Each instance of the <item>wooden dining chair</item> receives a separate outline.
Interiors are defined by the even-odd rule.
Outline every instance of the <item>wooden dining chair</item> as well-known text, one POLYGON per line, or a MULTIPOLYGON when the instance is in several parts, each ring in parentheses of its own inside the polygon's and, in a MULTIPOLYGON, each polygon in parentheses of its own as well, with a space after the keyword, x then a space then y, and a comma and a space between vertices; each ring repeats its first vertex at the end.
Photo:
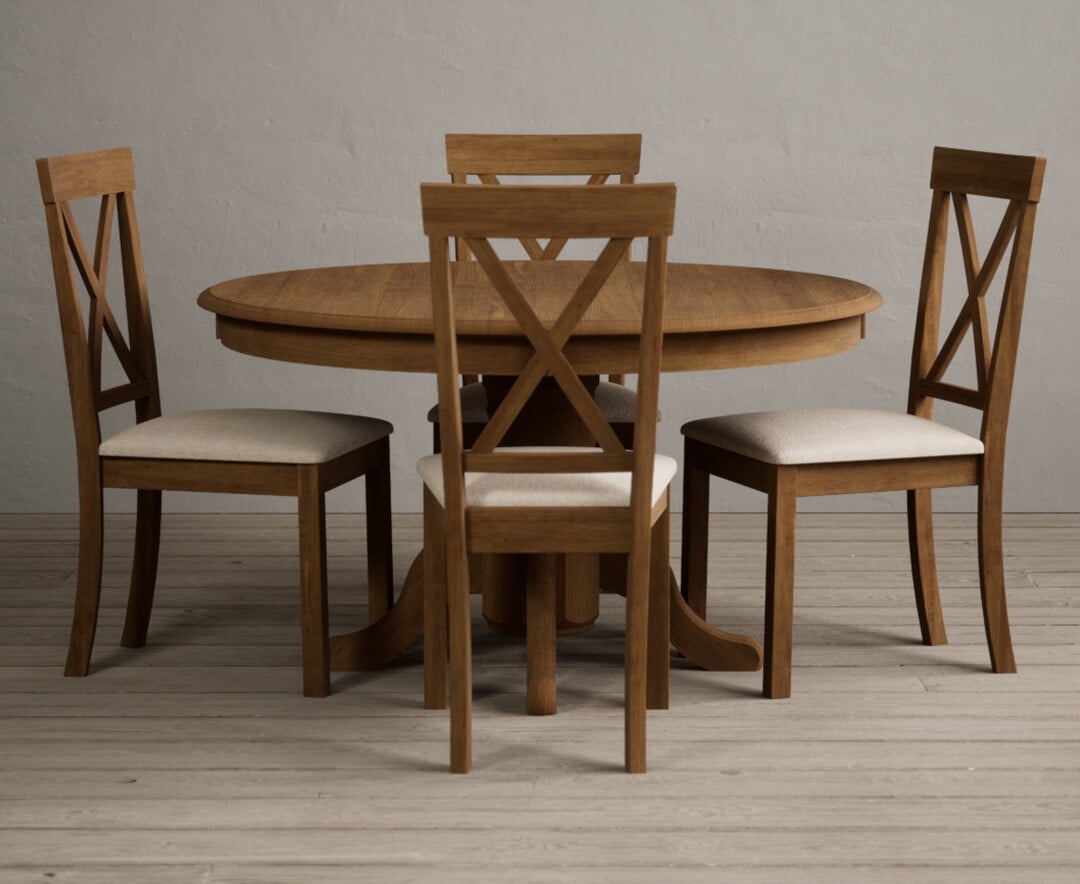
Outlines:
POLYGON ((391 545, 388 422, 370 417, 307 411, 244 409, 187 412, 162 416, 154 340, 133 195, 135 180, 130 148, 39 159, 37 165, 48 228, 75 432, 80 506, 79 557, 74 616, 65 675, 85 676, 89 669, 101 589, 103 536, 103 488, 137 488, 137 515, 132 575, 121 645, 141 648, 146 641, 157 573, 162 489, 296 496, 299 511, 300 603, 304 695, 320 697, 330 694, 326 559, 325 492, 359 476, 366 475, 369 604, 380 611, 389 607, 393 587, 391 545), (115 217, 117 223, 128 334, 126 338, 106 296, 106 278, 115 217), (100 196, 93 258, 82 240, 71 203, 100 196), (107 438, 102 437, 99 413, 129 403, 134 405, 136 423, 107 438), (127 380, 109 388, 103 382, 102 358, 107 340, 127 380), (88 318, 84 316, 75 273, 81 277, 88 293, 88 318))
POLYGON ((445 708, 447 636, 449 632, 451 736, 451 771, 467 773, 471 764, 471 655, 468 552, 529 554, 527 591, 528 709, 535 713, 555 712, 555 554, 605 552, 629 554, 626 613, 625 766, 631 772, 645 771, 645 708, 667 708, 669 627, 668 570, 668 488, 677 468, 674 459, 654 453, 667 242, 674 221, 675 186, 664 184, 605 188, 549 185, 491 187, 426 183, 421 189, 424 230, 429 238, 443 450, 417 464, 424 483, 424 622, 425 706, 445 708), (449 260, 449 238, 462 237, 479 262, 505 310, 535 351, 470 450, 464 449, 454 308, 456 269, 449 260), (640 286, 628 285, 622 295, 641 309, 639 380, 632 451, 626 448, 585 388, 564 348, 589 306, 623 260, 633 238, 648 237, 647 263, 640 286), (608 240, 573 292, 567 293, 546 323, 537 317, 535 295, 542 287, 534 264, 510 269, 497 255, 490 240, 521 237, 600 238, 608 240), (546 374, 554 378, 600 447, 498 447, 526 401, 546 374))
POLYGON ((692 421, 681 428, 685 437, 682 583, 689 604, 701 617, 705 614, 709 478, 712 474, 768 494, 764 694, 777 699, 790 696, 796 501, 797 497, 895 490, 907 490, 908 533, 915 595, 923 642, 930 645, 946 643, 935 564, 931 514, 931 488, 973 485, 978 487, 978 550, 983 616, 993 672, 1015 672, 1004 586, 1002 542, 1002 491, 1006 432, 1035 217, 1046 163, 1043 158, 994 154, 937 147, 934 152, 930 184, 933 193, 914 340, 907 413, 857 409, 808 409, 733 415, 692 421), (968 295, 941 345, 942 297, 950 207, 955 211, 968 295), (1006 200, 1004 216, 983 262, 978 258, 969 196, 1006 200), (981 432, 976 438, 932 419, 935 399, 964 405, 981 412, 981 432), (945 381, 946 373, 969 329, 974 342, 975 388, 945 381), (986 306, 987 292, 1006 255, 1008 259, 995 332, 992 336, 986 306))
MULTIPOLYGON (((544 135, 450 134, 445 136, 447 170, 453 183, 479 183, 496 186, 511 178, 585 178, 588 185, 599 186, 615 178, 620 184, 633 183, 640 166, 641 134, 544 135)), ((625 385, 623 375, 614 375, 605 380, 593 377, 586 380, 597 404, 622 438, 629 444, 633 437, 634 391, 625 385)), ((503 392, 506 385, 489 378, 486 384, 474 375, 464 375, 461 392, 466 445, 480 433, 497 403, 488 401, 491 391, 503 392)), ((566 245, 566 238, 554 238, 542 244, 536 237, 522 237, 518 257, 535 261, 558 260, 566 245)), ((454 253, 457 260, 471 260, 473 255, 462 237, 454 239, 454 253)), ((438 405, 428 411, 428 420, 433 424, 435 452, 440 451, 438 405)))

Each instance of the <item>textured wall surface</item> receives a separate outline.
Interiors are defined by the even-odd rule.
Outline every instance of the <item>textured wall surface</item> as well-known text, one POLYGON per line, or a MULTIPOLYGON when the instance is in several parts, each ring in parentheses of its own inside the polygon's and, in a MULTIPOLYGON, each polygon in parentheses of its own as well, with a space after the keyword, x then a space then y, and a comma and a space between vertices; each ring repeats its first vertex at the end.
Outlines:
MULTIPOLYGON (((395 510, 416 512, 421 502, 413 464, 431 445, 424 413, 434 398, 434 378, 281 365, 228 352, 214 339, 212 318, 194 305, 202 288, 228 277, 299 266, 424 259, 417 184, 445 178, 442 136, 449 131, 536 132, 643 132, 642 180, 675 180, 680 188, 672 259, 798 268, 860 279, 881 290, 886 305, 870 318, 867 340, 852 353, 804 364, 665 377, 660 449, 680 451, 679 424, 705 414, 804 404, 882 404, 903 409, 915 303, 929 204, 928 169, 934 144, 1045 155, 1049 166, 1037 228, 1009 442, 1006 508, 1073 511, 1080 507, 1080 380, 1075 352, 1077 285, 1074 242, 1080 217, 1077 147, 1080 142, 1080 5, 1073 2, 758 2, 578 0, 293 2, 281 0, 2 0, 0 25, 0 511, 70 511, 76 509, 73 442, 45 228, 33 163, 35 157, 124 145, 134 147, 141 226, 167 410, 239 404, 303 406, 369 412, 394 421, 395 510)), ((288 506, 272 500, 170 495, 166 507, 195 511, 288 506)), ((806 502, 809 507, 886 509, 902 505, 896 495, 806 502)), ((712 495, 716 509, 760 508, 761 497, 726 486, 712 495)), ((334 510, 363 507, 358 486, 330 497, 334 510)), ((973 509, 971 492, 941 494, 942 508, 973 509)), ((109 508, 130 509, 132 496, 116 493, 109 508)))

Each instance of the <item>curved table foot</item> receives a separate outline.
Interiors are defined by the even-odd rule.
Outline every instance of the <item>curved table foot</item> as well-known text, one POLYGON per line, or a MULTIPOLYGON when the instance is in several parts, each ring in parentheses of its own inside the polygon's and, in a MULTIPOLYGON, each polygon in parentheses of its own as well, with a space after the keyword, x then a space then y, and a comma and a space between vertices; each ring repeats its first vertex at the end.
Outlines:
MULTIPOLYGON (((760 644, 750 637, 727 632, 708 624, 689 607, 681 593, 674 573, 670 572, 669 582, 671 603, 670 622, 671 643, 683 656, 701 668, 710 671, 757 671, 763 667, 763 653, 760 644)), ((625 595, 626 577, 626 555, 605 554, 600 557, 600 572, 602 591, 625 595)))
POLYGON ((332 672, 355 671, 370 671, 386 665, 407 649, 421 635, 423 623, 423 587, 422 556, 418 556, 408 571, 400 596, 387 613, 373 624, 357 631, 330 637, 330 667, 332 672))
POLYGON ((752 638, 723 631, 702 620, 687 604, 672 573, 670 580, 671 614, 671 642, 689 660, 705 670, 716 671, 757 671, 763 667, 763 655, 761 645, 752 638))

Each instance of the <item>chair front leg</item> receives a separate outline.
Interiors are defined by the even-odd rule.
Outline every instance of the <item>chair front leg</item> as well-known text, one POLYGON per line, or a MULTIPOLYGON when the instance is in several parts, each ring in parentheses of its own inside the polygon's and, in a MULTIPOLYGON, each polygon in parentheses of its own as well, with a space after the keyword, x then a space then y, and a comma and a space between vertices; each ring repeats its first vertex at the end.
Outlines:
POLYGON ((127 648, 139 648, 145 645, 154 597, 160 542, 162 495, 161 490, 139 490, 137 494, 137 508, 135 541, 130 588, 121 645, 127 648))
POLYGON ((771 487, 768 494, 768 509, 764 662, 764 695, 769 698, 790 698, 792 646, 796 498, 796 473, 794 468, 776 467, 772 475, 771 487))
POLYGON ((907 491, 907 515, 910 553, 914 590, 923 644, 939 645, 948 643, 942 613, 937 575, 932 520, 931 492, 928 488, 907 491))
POLYGON ((471 673, 471 613, 469 593, 468 560, 464 549, 447 537, 447 605, 450 667, 450 693, 451 773, 467 773, 471 767, 472 680, 471 673))
POLYGON ((75 603, 68 653, 64 672, 65 676, 85 676, 88 672, 96 629, 101 588, 103 549, 103 498, 99 472, 89 477, 80 476, 79 553, 75 603))
POLYGON ((330 694, 330 672, 325 511, 325 495, 320 486, 318 466, 303 466, 299 468, 298 493, 301 622, 304 696, 324 697, 330 694))
POLYGON ((439 505, 425 488, 424 497, 423 538, 423 636, 424 658, 424 709, 445 709, 447 705, 447 617, 445 529, 439 520, 436 509, 439 505))
POLYGON ((681 591, 691 610, 701 618, 706 620, 707 596, 709 502, 710 474, 699 466, 695 451, 698 444, 695 440, 687 439, 684 445, 683 506, 681 541, 681 591))
POLYGON ((366 533, 368 572, 368 613, 369 623, 373 623, 386 614, 392 606, 394 593, 391 509, 391 487, 389 463, 389 442, 385 438, 378 441, 384 454, 380 459, 383 464, 376 469, 371 470, 365 475, 366 533))
POLYGON ((653 527, 650 555, 648 642, 647 709, 669 709, 671 622, 670 584, 672 579, 670 567, 670 510, 667 505, 653 527))
POLYGON ((629 555, 626 595, 624 757, 625 767, 628 773, 643 773, 647 770, 646 755, 646 717, 648 687, 649 603, 649 561, 651 544, 648 532, 641 536, 635 536, 633 549, 629 555))

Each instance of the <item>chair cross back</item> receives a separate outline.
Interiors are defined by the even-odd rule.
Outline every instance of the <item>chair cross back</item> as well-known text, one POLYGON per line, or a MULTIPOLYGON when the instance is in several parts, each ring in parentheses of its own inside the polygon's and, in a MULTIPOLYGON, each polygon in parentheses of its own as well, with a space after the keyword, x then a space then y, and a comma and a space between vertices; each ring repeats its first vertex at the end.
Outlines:
MULTIPOLYGON (((662 312, 660 276, 664 271, 666 239, 673 226, 674 185, 637 185, 599 190, 585 186, 528 185, 499 187, 426 184, 421 186, 425 231, 430 236, 437 336, 445 329, 449 333, 437 347, 440 364, 440 384, 456 372, 453 325, 453 274, 450 267, 447 237, 464 238, 497 293, 535 349, 533 355, 468 453, 462 453, 464 469, 492 472, 554 471, 562 472, 625 471, 633 468, 635 456, 627 451, 581 381, 563 350, 585 313, 623 259, 634 237, 650 238, 642 325, 641 368, 636 421, 655 426, 658 370, 650 363, 659 359, 662 312), (546 328, 491 243, 491 239, 535 236, 608 239, 552 326, 546 328), (604 453, 600 454, 527 454, 494 451, 542 379, 552 376, 604 453)), ((455 428, 453 443, 444 435, 443 454, 450 457, 461 452, 459 399, 440 389, 440 403, 452 412, 443 416, 443 427, 455 428)))
POLYGON ((1042 158, 1007 156, 939 147, 935 149, 931 179, 933 196, 920 295, 909 398, 909 413, 931 418, 934 399, 949 400, 984 412, 982 434, 984 441, 992 426, 1004 425, 1010 397, 1036 210, 1046 161, 1042 158), (956 218, 968 294, 942 345, 938 346, 942 305, 942 291, 950 202, 956 218), (985 259, 980 263, 968 195, 1009 200, 985 259), (976 385, 974 389, 946 382, 945 376, 969 330, 974 344, 976 385), (1009 259, 1002 291, 996 330, 992 337, 986 307, 986 295, 1007 254, 1009 259))
POLYGON ((118 405, 134 401, 139 422, 160 415, 160 401, 153 336, 133 198, 134 174, 130 148, 118 149, 38 160, 39 178, 47 219, 74 414, 78 438, 95 449, 100 441, 96 414, 118 405), (127 340, 107 300, 106 287, 114 219, 118 227, 128 332, 127 340), (89 256, 70 205, 74 200, 101 197, 93 259, 89 256), (105 340, 112 347, 128 382, 102 389, 102 363, 105 340), (84 323, 74 271, 81 277, 89 298, 89 315, 84 323))
MULTIPOLYGON (((494 251, 488 239, 467 238, 466 242, 474 253, 503 301, 514 315, 535 349, 534 354, 472 447, 471 458, 474 462, 481 456, 492 452, 505 435, 532 393, 547 373, 553 377, 599 445, 610 455, 625 449, 562 351, 580 320, 629 247, 630 239, 610 239, 596 263, 585 277, 550 330, 544 327, 494 251)), ((623 470, 631 467, 623 458, 623 463, 604 466, 610 470, 623 470)))
MULTIPOLYGON (((500 176, 587 176, 587 186, 600 186, 616 175, 622 184, 633 183, 640 166, 641 134, 555 135, 510 135, 446 134, 447 169, 453 183, 469 183, 470 175, 484 185, 499 186, 504 182, 500 176)), ((542 246, 537 237, 523 236, 518 239, 530 259, 545 261, 557 259, 567 244, 567 238, 552 237, 542 246)), ((466 242, 459 237, 454 243, 457 260, 468 260, 472 254, 466 242)))

